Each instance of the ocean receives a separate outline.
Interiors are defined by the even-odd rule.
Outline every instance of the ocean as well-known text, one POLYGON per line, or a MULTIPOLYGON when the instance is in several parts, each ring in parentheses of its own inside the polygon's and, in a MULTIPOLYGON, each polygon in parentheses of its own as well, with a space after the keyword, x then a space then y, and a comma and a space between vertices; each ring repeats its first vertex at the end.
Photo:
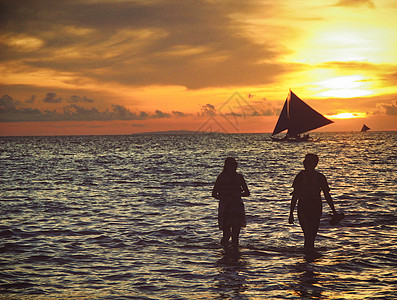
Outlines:
POLYGON ((317 142, 295 143, 271 142, 268 134, 195 134, 108 136, 0 137, 0 210, 0 299, 397 299, 397 199, 396 194, 397 132, 343 132, 339 133, 312 133, 317 142), (303 168, 302 161, 306 153, 317 153, 320 159, 317 169, 327 177, 337 210, 347 215, 337 226, 329 225, 330 210, 324 199, 320 229, 315 244, 321 256, 313 260, 306 260, 303 251, 303 235, 298 222, 288 225, 291 186, 295 175, 303 168), (219 244, 221 236, 217 223, 217 200, 211 197, 212 188, 227 156, 234 156, 239 164, 238 172, 243 174, 252 195, 244 199, 248 226, 241 231, 239 255, 228 255, 219 244))

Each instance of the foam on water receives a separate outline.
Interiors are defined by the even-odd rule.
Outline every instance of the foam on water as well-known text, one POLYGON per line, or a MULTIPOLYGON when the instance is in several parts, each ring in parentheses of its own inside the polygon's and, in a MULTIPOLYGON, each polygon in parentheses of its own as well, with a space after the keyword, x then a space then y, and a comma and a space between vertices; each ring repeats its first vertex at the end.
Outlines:
POLYGON ((366 133, 318 133, 319 142, 298 144, 270 142, 267 134, 134 136, 18 137, 0 138, 0 186, 1 196, 0 249, 1 258, 0 291, 4 297, 83 299, 229 299, 301 299, 392 299, 397 293, 395 285, 397 256, 396 189, 397 134, 393 132, 371 132, 366 133), (292 179, 302 167, 303 157, 308 151, 320 155, 319 170, 327 176, 336 205, 346 213, 346 218, 337 226, 329 226, 329 209, 324 203, 324 212, 316 244, 321 256, 311 261, 305 260, 302 249, 303 239, 299 225, 288 225, 288 214, 292 179), (245 199, 248 225, 241 234, 241 247, 239 255, 226 255, 218 244, 221 235, 217 227, 217 201, 210 197, 213 184, 227 156, 235 156, 251 191, 251 197, 245 199))

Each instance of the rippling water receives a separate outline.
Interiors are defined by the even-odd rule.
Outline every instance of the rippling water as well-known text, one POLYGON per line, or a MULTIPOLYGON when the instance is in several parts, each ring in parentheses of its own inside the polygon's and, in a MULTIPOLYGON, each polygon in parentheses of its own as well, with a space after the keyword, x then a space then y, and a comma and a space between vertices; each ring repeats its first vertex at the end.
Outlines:
POLYGON ((59 137, 0 137, 0 188, 1 192, 0 251, 0 298, 45 299, 310 299, 392 299, 397 297, 396 278, 397 255, 396 188, 397 132, 371 132, 367 133, 317 133, 319 142, 296 144, 270 142, 268 134, 204 135, 93 136, 59 137), (313 261, 305 261, 303 253, 303 235, 298 224, 288 225, 289 204, 292 180, 302 166, 303 157, 308 151, 320 155, 319 170, 327 176, 337 209, 345 211, 346 217, 337 227, 328 225, 329 210, 324 200, 324 212, 316 245, 323 256, 313 261), (245 200, 248 225, 242 232, 240 256, 225 255, 218 243, 222 234, 217 227, 217 200, 210 197, 213 184, 227 156, 236 156, 252 194, 245 200))

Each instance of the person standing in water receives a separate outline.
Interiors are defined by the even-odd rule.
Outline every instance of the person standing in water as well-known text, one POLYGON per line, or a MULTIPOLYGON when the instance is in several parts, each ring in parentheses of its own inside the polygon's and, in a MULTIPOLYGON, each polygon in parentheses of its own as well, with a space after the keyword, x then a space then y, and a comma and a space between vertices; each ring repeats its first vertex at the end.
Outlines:
POLYGON ((290 225, 294 223, 294 218, 293 214, 297 201, 298 203, 298 216, 299 222, 304 234, 304 252, 309 255, 315 253, 314 248, 314 242, 319 228, 320 220, 322 213, 322 206, 321 191, 323 191, 326 200, 332 211, 335 216, 337 215, 334 204, 329 192, 330 190, 325 176, 315 170, 319 160, 318 156, 315 154, 307 154, 303 162, 304 170, 300 171, 295 178, 293 184, 293 190, 290 208, 289 221, 290 225))
POLYGON ((218 215, 218 221, 219 229, 223 231, 223 236, 220 243, 225 249, 229 246, 229 239, 232 238, 232 247, 237 250, 239 243, 239 236, 241 228, 246 226, 246 221, 244 204, 241 197, 251 196, 243 176, 236 172, 238 164, 234 158, 228 157, 225 161, 223 170, 217 178, 211 196, 219 200, 218 215))

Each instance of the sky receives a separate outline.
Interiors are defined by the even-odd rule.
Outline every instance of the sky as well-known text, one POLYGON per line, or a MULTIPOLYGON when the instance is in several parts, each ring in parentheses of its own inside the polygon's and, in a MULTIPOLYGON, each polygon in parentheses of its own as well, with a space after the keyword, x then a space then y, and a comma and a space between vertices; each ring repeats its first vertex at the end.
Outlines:
POLYGON ((281 1, 267 0, 77 0, 0 0, 0 135, 51 135, 128 134, 146 132, 180 130, 235 133, 256 132, 272 132, 290 89, 310 106, 335 122, 317 131, 358 131, 364 123, 375 131, 397 130, 397 2, 393 0, 285 0, 281 1))

